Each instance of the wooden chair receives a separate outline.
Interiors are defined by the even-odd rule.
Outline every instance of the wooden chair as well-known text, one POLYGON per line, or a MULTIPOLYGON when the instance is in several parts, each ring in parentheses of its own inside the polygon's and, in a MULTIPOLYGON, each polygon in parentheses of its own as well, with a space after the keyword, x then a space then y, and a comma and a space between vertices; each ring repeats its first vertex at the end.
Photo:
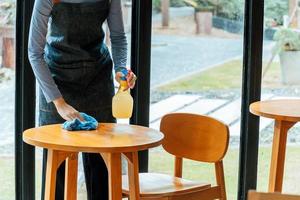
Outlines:
MULTIPOLYGON (((168 175, 153 173, 139 173, 139 186, 130 186, 131 189, 140 190, 140 195, 139 199, 146 200, 154 199, 165 200, 206 200, 219 199, 226 200, 226 196, 223 165, 222 160, 226 153, 228 148, 229 138, 229 131, 228 126, 217 120, 210 117, 193 114, 181 113, 167 114, 163 117, 160 126, 161 132, 163 132, 165 136, 163 147, 167 152, 175 156, 175 168, 174 177, 168 175), (182 166, 183 158, 189 159, 202 162, 211 163, 215 165, 216 186, 212 186, 208 183, 187 180, 182 178, 182 166)), ((125 175, 123 178, 123 191, 124 195, 129 195, 128 177, 125 175)))
POLYGON ((250 190, 248 193, 248 200, 300 200, 300 196, 290 195, 278 193, 264 193, 253 191, 250 190))

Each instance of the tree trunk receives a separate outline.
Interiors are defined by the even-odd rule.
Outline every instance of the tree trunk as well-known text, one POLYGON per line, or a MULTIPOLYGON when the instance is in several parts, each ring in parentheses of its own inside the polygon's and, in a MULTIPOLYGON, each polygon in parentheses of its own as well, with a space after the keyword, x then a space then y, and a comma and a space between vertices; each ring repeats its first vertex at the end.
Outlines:
POLYGON ((2 52, 2 66, 4 67, 11 68, 15 68, 15 54, 14 39, 12 38, 3 37, 2 52))
POLYGON ((169 0, 161 0, 161 4, 162 18, 162 26, 165 27, 169 27, 169 0))
POLYGON ((290 22, 290 26, 293 28, 299 28, 298 19, 298 14, 297 10, 294 9, 298 9, 298 0, 289 0, 289 16, 291 21, 290 22))

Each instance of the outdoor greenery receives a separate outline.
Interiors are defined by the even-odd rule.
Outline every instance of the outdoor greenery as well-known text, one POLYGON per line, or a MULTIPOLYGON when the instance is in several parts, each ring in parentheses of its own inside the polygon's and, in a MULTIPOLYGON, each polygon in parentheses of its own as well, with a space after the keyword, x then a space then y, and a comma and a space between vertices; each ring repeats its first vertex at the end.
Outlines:
MULTIPOLYGON (((171 82, 158 88, 156 88, 160 91, 181 92, 199 92, 215 90, 237 89, 241 88, 242 60, 233 60, 222 64, 221 64, 212 68, 181 79, 176 81, 171 82)), ((271 87, 279 80, 278 77, 280 73, 279 63, 273 62, 264 79, 269 81, 267 87, 271 87)))
POLYGON ((220 17, 223 17, 228 19, 240 21, 243 19, 244 7, 244 1, 242 0, 219 0, 217 6, 216 11, 216 15, 220 17))
POLYGON ((154 10, 160 12, 161 10, 161 0, 152 0, 152 6, 154 10))
POLYGON ((208 11, 213 11, 215 9, 216 5, 212 2, 208 0, 184 0, 184 1, 187 5, 192 6, 195 10, 195 12, 208 11))
MULTIPOLYGON (((244 0, 170 0, 170 7, 186 6, 186 2, 190 6, 195 7, 195 5, 198 5, 198 9, 205 9, 209 8, 214 10, 216 16, 223 17, 228 19, 242 21, 244 13, 244 0)), ((283 21, 283 16, 288 14, 288 1, 276 0, 265 0, 265 20, 267 26, 282 25, 283 21)), ((160 0, 153 0, 153 6, 155 10, 160 11, 160 0)))
MULTIPOLYGON (((170 7, 179 7, 189 5, 193 2, 192 4, 197 5, 194 9, 201 10, 214 10, 216 16, 223 17, 228 19, 237 20, 241 21, 243 19, 244 7, 244 0, 170 0, 170 7)), ((267 26, 281 25, 283 22, 283 16, 288 14, 288 1, 276 0, 265 0, 265 18, 267 26)), ((7 24, 14 24, 15 14, 15 0, 5 0, 0 2, 0 25, 7 24)), ((161 0, 153 0, 153 7, 155 11, 160 11, 161 7, 161 0)))
MULTIPOLYGON (((184 0, 170 0, 170 6, 173 7, 182 7, 186 5, 184 2, 184 0)), ((152 0, 153 4, 153 9, 157 11, 160 11, 161 9, 161 0, 152 0)))
MULTIPOLYGON (((299 192, 299 188, 295 181, 300 179, 299 167, 300 159, 300 147, 288 147, 287 152, 284 185, 284 190, 290 193, 299 192)), ((224 160, 225 179, 226 181, 227 193, 228 199, 236 199, 237 192, 238 164, 239 149, 233 148, 228 150, 228 152, 224 160)), ((0 178, 2 186, 0 189, 0 200, 8 200, 13 198, 14 194, 14 162, 12 157, 0 157, 0 167, 1 165, 0 178)), ((185 178, 196 180, 208 181, 214 183, 215 180, 213 176, 214 170, 213 166, 208 164, 201 165, 201 163, 185 160, 183 170, 185 178)), ((172 156, 164 152, 155 149, 150 151, 150 171, 173 174, 173 164, 174 160, 172 156)), ((271 153, 271 147, 261 147, 259 152, 258 183, 258 190, 262 191, 267 191, 268 178, 271 153)), ((37 173, 36 175, 37 193, 39 193, 41 178, 41 163, 39 160, 36 167, 37 173)), ((83 194, 79 194, 79 197, 83 197, 83 194)), ((41 195, 37 194, 37 199, 41 195)), ((86 198, 78 198, 82 200, 86 198)))
POLYGON ((265 3, 265 18, 266 24, 267 26, 282 25, 283 23, 283 17, 284 15, 288 15, 288 1, 276 0, 266 0, 265 3), (275 21, 275 25, 274 23, 275 21))
MULTIPOLYGON (((265 3, 265 14, 264 14, 267 27, 268 26, 281 25, 283 22, 283 17, 284 15, 288 15, 288 1, 276 0, 266 0, 265 3)), ((216 15, 222 17, 229 19, 236 20, 243 20, 244 10, 244 1, 242 0, 219 0, 217 8, 217 12, 216 15)))
MULTIPOLYGON (((227 194, 227 199, 232 200, 237 199, 238 176, 239 156, 239 149, 237 148, 230 149, 225 157, 224 162, 225 177, 227 194)), ((285 172, 284 183, 284 191, 291 193, 295 193, 300 192, 298 187, 295 181, 300 179, 299 167, 300 159, 300 147, 288 147, 287 152, 285 172)), ((214 168, 212 164, 205 164, 192 161, 188 160, 184 160, 183 177, 194 180, 201 180, 207 182, 215 183, 214 174, 214 168)), ((271 147, 260 147, 259 151, 258 172, 258 191, 267 191, 271 156, 271 147)), ((165 173, 169 174, 173 174, 173 166, 174 160, 173 156, 163 152, 159 151, 154 151, 150 153, 150 171, 165 173)))
POLYGON ((300 34, 294 30, 289 28, 282 28, 275 32, 274 39, 276 42, 276 44, 273 50, 273 54, 277 54, 283 51, 299 51, 300 49, 300 34))

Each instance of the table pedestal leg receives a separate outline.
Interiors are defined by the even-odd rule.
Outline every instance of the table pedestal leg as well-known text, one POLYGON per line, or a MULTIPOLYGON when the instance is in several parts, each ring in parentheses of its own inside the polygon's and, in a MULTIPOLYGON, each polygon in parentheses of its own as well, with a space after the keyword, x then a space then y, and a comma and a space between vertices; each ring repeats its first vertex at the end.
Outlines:
POLYGON ((78 168, 78 153, 74 153, 69 155, 66 161, 65 174, 65 184, 64 199, 67 200, 76 200, 77 198, 77 186, 78 168))
POLYGON ((284 169, 285 156, 286 148, 287 134, 289 129, 295 124, 295 122, 291 122, 276 120, 275 123, 274 134, 272 152, 269 183, 269 192, 282 192, 282 188, 284 169))
POLYGON ((47 166, 46 174, 45 193, 45 200, 55 200, 56 178, 56 176, 57 170, 63 161, 67 159, 67 170, 68 168, 66 175, 68 188, 64 191, 67 191, 67 194, 65 195, 65 199, 71 200, 75 200, 76 198, 76 194, 71 195, 69 199, 69 194, 70 192, 77 193, 77 183, 75 186, 74 181, 70 181, 70 177, 71 179, 75 179, 77 180, 77 163, 77 153, 69 152, 63 152, 50 149, 48 149, 47 166), (69 169, 73 167, 76 167, 76 169, 69 169), (76 173, 71 173, 75 171, 76 171, 76 173))
POLYGON ((100 153, 100 154, 104 160, 108 170, 109 176, 109 200, 122 200, 122 178, 121 159, 121 153, 100 153))
POLYGON ((127 158, 128 164, 128 172, 129 190, 129 194, 130 200, 140 200, 140 196, 139 177, 139 173, 138 156, 138 152, 131 152, 129 153, 124 153, 125 157, 127 158))

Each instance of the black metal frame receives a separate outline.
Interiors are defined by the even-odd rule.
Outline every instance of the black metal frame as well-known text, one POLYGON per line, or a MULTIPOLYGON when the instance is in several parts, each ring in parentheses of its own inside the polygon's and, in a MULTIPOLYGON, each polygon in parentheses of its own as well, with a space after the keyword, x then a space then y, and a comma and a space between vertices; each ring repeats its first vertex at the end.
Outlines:
MULTIPOLYGON (((260 99, 261 83, 262 53, 263 27, 263 1, 259 0, 245 0, 244 58, 243 72, 241 133, 240 152, 240 162, 238 196, 238 200, 246 200, 247 190, 256 188, 257 170, 258 142, 259 124, 258 118, 249 113, 249 107, 250 103, 260 99)), ((30 200, 35 199, 35 152, 34 148, 22 142, 22 131, 35 126, 35 81, 27 56, 27 44, 29 25, 34 0, 17 0, 16 46, 16 80, 15 123, 15 152, 16 200, 30 200)), ((149 126, 150 83, 151 31, 152 0, 133 0, 132 16, 131 63, 132 70, 137 74, 138 78, 137 86, 133 91, 135 103, 133 116, 129 123, 147 126, 149 126)), ((148 170, 148 150, 140 153, 140 170, 144 172, 148 170)))
MULTIPOLYGON (((150 93, 150 84, 151 62, 151 32, 152 0, 132 0, 132 18, 131 49, 131 68, 136 74, 138 78, 137 84, 132 94, 134 98, 134 108, 133 115, 130 121, 131 124, 135 124, 145 126, 149 126, 149 115, 150 93)), ((148 150, 139 152, 139 168, 141 172, 148 172, 148 150)))
POLYGON ((240 148, 239 173, 238 192, 238 200, 242 200, 247 199, 247 193, 249 189, 256 189, 257 179, 257 165, 258 157, 259 135, 259 118, 253 115, 249 111, 249 107, 251 103, 260 100, 261 92, 262 55, 263 51, 263 29, 264 7, 264 0, 246 0, 245 3, 244 48, 243 73, 242 98, 242 104, 241 125, 240 148))
POLYGON ((35 199, 35 148, 26 144, 22 141, 22 131, 35 126, 35 81, 30 64, 28 60, 27 51, 27 47, 30 21, 34 0, 17 0, 16 44, 16 81, 15 104, 15 176, 15 200, 30 200, 35 199))

